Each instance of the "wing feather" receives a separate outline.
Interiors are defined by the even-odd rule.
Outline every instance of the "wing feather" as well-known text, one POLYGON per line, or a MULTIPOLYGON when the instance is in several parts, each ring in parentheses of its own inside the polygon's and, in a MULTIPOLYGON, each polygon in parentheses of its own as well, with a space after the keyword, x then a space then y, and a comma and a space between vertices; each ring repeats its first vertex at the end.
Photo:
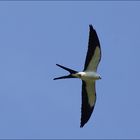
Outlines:
POLYGON ((97 34, 95 30, 92 26, 93 25, 90 25, 89 38, 88 45, 88 49, 85 63, 84 70, 85 71, 97 71, 97 68, 101 58, 101 51, 100 44, 97 34))
POLYGON ((81 123, 80 127, 82 127, 86 124, 84 123, 87 123, 90 118, 94 108, 96 100, 95 84, 95 81, 90 82, 84 81, 82 81, 82 100, 81 115, 81 123))

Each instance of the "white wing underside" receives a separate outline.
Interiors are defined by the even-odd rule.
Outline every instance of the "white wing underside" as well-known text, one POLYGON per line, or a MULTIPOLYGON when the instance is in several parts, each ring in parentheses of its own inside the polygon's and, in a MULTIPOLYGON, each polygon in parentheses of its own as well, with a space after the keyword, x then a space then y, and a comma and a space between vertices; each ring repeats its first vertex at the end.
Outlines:
POLYGON ((95 85, 95 81, 85 81, 86 83, 86 88, 85 86, 87 93, 88 98, 88 102, 91 108, 92 107, 95 105, 96 97, 95 85))
POLYGON ((101 55, 101 51, 99 47, 96 47, 94 54, 91 59, 86 69, 86 71, 92 71, 96 72, 97 70, 98 65, 100 61, 101 55))

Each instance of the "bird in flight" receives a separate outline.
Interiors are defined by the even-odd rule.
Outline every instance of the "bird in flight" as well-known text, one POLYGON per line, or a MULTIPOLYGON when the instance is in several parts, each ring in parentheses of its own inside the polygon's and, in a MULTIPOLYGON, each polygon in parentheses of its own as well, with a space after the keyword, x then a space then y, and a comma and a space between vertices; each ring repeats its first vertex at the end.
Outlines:
POLYGON ((101 59, 101 52, 100 43, 96 32, 92 25, 89 25, 89 34, 88 49, 85 62, 84 69, 82 72, 79 72, 63 66, 58 64, 55 65, 60 66, 58 67, 62 68, 70 73, 69 75, 63 76, 56 78, 54 78, 54 80, 70 78, 80 78, 82 81, 82 99, 81 116, 81 120, 80 127, 82 127, 87 123, 90 118, 94 108, 96 100, 96 93, 95 86, 96 80, 102 79, 101 78, 101 77, 97 72, 97 68, 99 63, 101 59))

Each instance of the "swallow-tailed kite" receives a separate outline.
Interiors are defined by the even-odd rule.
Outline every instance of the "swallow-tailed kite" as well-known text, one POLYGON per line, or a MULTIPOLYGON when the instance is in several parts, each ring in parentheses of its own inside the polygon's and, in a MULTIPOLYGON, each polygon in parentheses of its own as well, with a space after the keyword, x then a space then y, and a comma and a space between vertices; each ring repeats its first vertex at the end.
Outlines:
POLYGON ((89 34, 88 49, 85 63, 84 68, 85 69, 81 72, 78 72, 74 70, 67 68, 61 65, 57 64, 56 65, 68 71, 70 74, 68 75, 56 78, 53 79, 55 80, 59 79, 72 78, 80 78, 82 81, 82 99, 81 116, 81 122, 80 127, 83 127, 88 121, 91 116, 92 113, 95 105, 96 99, 95 82, 96 80, 101 79, 100 75, 97 72, 97 68, 99 63, 101 59, 101 50, 99 40, 97 34, 95 30, 92 26, 93 25, 89 25, 89 30, 90 28, 89 34))

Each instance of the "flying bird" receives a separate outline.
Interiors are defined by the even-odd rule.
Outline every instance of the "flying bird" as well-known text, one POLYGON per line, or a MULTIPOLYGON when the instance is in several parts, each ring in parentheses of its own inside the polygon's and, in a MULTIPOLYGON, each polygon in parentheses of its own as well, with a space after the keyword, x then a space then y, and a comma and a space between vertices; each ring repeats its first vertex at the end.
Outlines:
POLYGON ((89 25, 89 34, 88 49, 85 62, 84 69, 82 72, 79 72, 63 66, 58 64, 56 64, 56 65, 65 70, 69 72, 70 74, 68 75, 56 78, 54 78, 54 80, 70 78, 80 78, 82 81, 82 99, 81 116, 81 120, 80 127, 82 127, 87 123, 90 118, 94 108, 96 100, 96 93, 95 86, 96 80, 102 79, 101 78, 101 77, 97 72, 97 68, 99 63, 101 59, 101 52, 100 43, 96 32, 92 25, 89 25))

